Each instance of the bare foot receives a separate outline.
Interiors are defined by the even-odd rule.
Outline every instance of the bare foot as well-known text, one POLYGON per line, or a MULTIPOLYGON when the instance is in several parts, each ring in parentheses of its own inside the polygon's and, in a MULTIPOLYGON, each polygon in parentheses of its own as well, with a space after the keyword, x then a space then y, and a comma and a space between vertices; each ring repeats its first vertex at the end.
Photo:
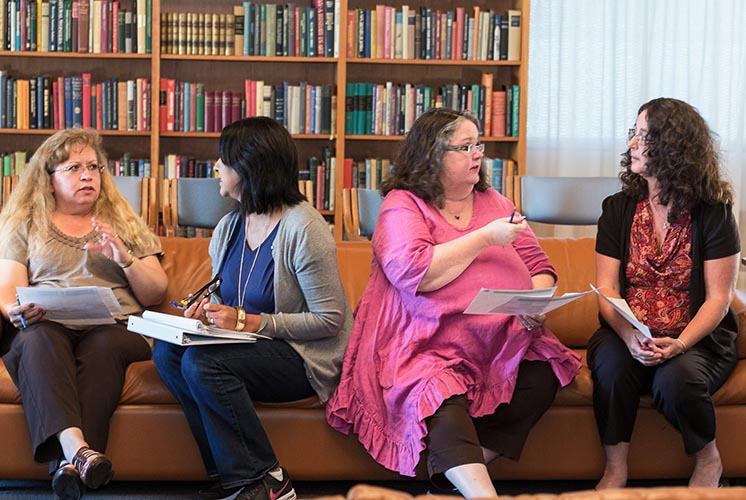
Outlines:
POLYGON ((718 488, 723 469, 721 459, 716 447, 713 454, 711 449, 706 453, 702 453, 703 450, 696 455, 695 466, 689 481, 689 487, 712 488, 718 488))
POLYGON ((615 489, 622 488, 626 486, 627 475, 626 470, 624 471, 616 469, 614 471, 608 468, 604 470, 604 475, 595 487, 595 490, 615 489))

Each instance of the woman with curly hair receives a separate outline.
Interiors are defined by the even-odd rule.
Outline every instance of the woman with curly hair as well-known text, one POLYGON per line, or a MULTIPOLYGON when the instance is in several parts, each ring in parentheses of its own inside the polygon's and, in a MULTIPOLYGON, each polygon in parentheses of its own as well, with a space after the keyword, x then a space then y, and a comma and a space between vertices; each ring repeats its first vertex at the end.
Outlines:
POLYGON ((59 131, 47 139, 35 152, 0 217, 0 307, 3 315, 14 326, 9 351, 3 357, 6 368, 21 394, 36 461, 49 462, 53 473, 52 487, 57 497, 65 500, 81 498, 85 486, 95 489, 107 483, 113 475, 112 464, 104 454, 108 438, 109 420, 119 402, 126 369, 130 363, 151 358, 149 343, 138 335, 127 331, 126 315, 141 313, 143 307, 160 303, 165 293, 168 280, 159 262, 160 243, 117 189, 108 171, 100 136, 95 131, 75 128, 59 131), (17 304, 16 287, 74 288, 82 286, 98 286, 112 289, 124 313, 114 324, 86 324, 46 321, 44 308, 32 303, 17 304))
POLYGON ((607 462, 598 489, 623 487, 626 483, 629 445, 641 394, 652 394, 654 405, 681 434, 686 452, 696 458, 689 485, 695 487, 717 487, 723 469, 715 439, 715 415, 711 395, 723 384, 736 365, 737 318, 729 308, 736 283, 740 246, 738 230, 732 210, 733 191, 722 175, 715 143, 706 122, 692 106, 677 99, 657 98, 641 106, 634 129, 629 129, 629 148, 622 156, 622 191, 605 199, 598 225, 596 248, 597 283, 610 296, 624 298, 638 319, 651 329, 652 339, 643 335, 602 300, 599 304, 602 325, 589 341, 588 360, 594 382, 594 411, 607 462))
POLYGON ((327 421, 340 432, 354 431, 371 456, 383 466, 412 477, 423 450, 428 449, 427 466, 432 482, 439 488, 455 488, 467 498, 497 497, 486 464, 500 455, 518 460, 529 431, 553 401, 558 385, 567 385, 579 371, 579 357, 561 343, 544 325, 542 316, 470 315, 462 314, 480 289, 525 289, 553 287, 557 275, 524 218, 514 213, 513 203, 488 186, 482 166, 484 145, 479 141, 478 123, 471 115, 438 107, 420 116, 406 136, 392 176, 382 186, 384 198, 372 240, 373 256, 371 276, 357 310, 352 337, 344 361, 341 383, 327 405, 327 421))

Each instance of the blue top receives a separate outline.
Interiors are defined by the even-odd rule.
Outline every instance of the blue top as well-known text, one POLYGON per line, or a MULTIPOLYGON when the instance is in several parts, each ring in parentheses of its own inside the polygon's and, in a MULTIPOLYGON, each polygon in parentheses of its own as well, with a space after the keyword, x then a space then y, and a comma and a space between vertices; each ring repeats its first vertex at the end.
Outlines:
POLYGON ((248 314, 275 313, 274 286, 274 260, 272 254, 272 249, 279 225, 277 225, 257 248, 252 250, 247 245, 243 253, 243 266, 241 270, 242 245, 246 245, 245 240, 245 225, 242 218, 237 221, 239 227, 234 239, 230 244, 227 255, 219 272, 222 279, 220 290, 221 296, 224 304, 235 307, 240 305, 248 314), (239 304, 239 288, 244 299, 243 304, 239 304))

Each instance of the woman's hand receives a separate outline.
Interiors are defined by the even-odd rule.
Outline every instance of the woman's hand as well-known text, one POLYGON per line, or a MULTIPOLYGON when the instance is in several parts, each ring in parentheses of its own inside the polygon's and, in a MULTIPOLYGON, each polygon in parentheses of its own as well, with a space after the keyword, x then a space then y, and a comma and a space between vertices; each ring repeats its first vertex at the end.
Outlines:
POLYGON ((684 345, 675 338, 667 337, 659 337, 651 340, 652 343, 661 355, 661 362, 668 360, 681 354, 685 351, 684 345))
MULTIPOLYGON (((200 319, 204 323, 209 323, 206 317, 204 308, 210 301, 208 297, 205 297, 200 300, 196 301, 190 306, 184 310, 184 316, 188 318, 196 319, 200 319)), ((191 298, 192 294, 187 297, 191 298)))
POLYGON ((525 329, 530 331, 543 325, 546 318, 545 314, 537 314, 535 315, 518 315, 518 319, 521 324, 525 329))
POLYGON ((661 350, 657 347, 653 341, 645 336, 639 331, 635 329, 622 336, 632 357, 645 366, 653 366, 661 363, 664 359, 661 350))
POLYGON ((127 265, 132 257, 128 249, 109 224, 104 223, 95 217, 91 217, 91 223, 93 228, 99 235, 99 241, 86 243, 84 247, 86 250, 98 252, 116 263, 121 267, 127 265))
POLYGON ((514 215, 512 224, 509 217, 497 219, 484 226, 480 229, 487 238, 491 245, 501 245, 499 246, 509 245, 519 237, 521 233, 528 229, 528 224, 524 216, 514 215))
POLYGON ((8 316, 11 323, 18 329, 22 329, 40 321, 41 321, 46 311, 38 305, 30 303, 18 305, 14 304, 7 307, 8 316))

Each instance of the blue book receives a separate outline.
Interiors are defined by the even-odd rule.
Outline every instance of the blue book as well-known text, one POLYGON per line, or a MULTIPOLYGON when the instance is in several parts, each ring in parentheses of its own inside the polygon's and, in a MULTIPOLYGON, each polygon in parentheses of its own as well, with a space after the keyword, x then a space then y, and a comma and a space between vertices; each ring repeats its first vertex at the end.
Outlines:
POLYGON ((244 10, 243 25, 244 41, 242 49, 243 50, 242 55, 251 55, 250 53, 252 45, 251 40, 251 35, 250 28, 252 19, 251 12, 251 2, 245 1, 243 3, 244 10))
POLYGON ((190 132, 190 120, 191 114, 190 98, 191 82, 184 82, 184 98, 183 121, 184 127, 183 125, 184 132, 190 132))
POLYGON ((365 10, 364 19, 364 31, 365 35, 364 38, 364 58, 371 58, 371 35, 370 37, 371 29, 371 10, 365 10))
POLYGON ((82 127, 82 76, 71 76, 72 84, 72 127, 82 127))
POLYGON ((317 17, 315 8, 308 8, 307 31, 307 47, 308 57, 316 57, 317 53, 317 41, 316 37, 317 27, 317 17))
MULTIPOLYGON (((64 77, 63 82, 63 94, 65 113, 64 127, 67 128, 72 126, 73 120, 73 110, 72 87, 72 77, 64 77)), ((62 126, 62 122, 60 125, 62 126)))

